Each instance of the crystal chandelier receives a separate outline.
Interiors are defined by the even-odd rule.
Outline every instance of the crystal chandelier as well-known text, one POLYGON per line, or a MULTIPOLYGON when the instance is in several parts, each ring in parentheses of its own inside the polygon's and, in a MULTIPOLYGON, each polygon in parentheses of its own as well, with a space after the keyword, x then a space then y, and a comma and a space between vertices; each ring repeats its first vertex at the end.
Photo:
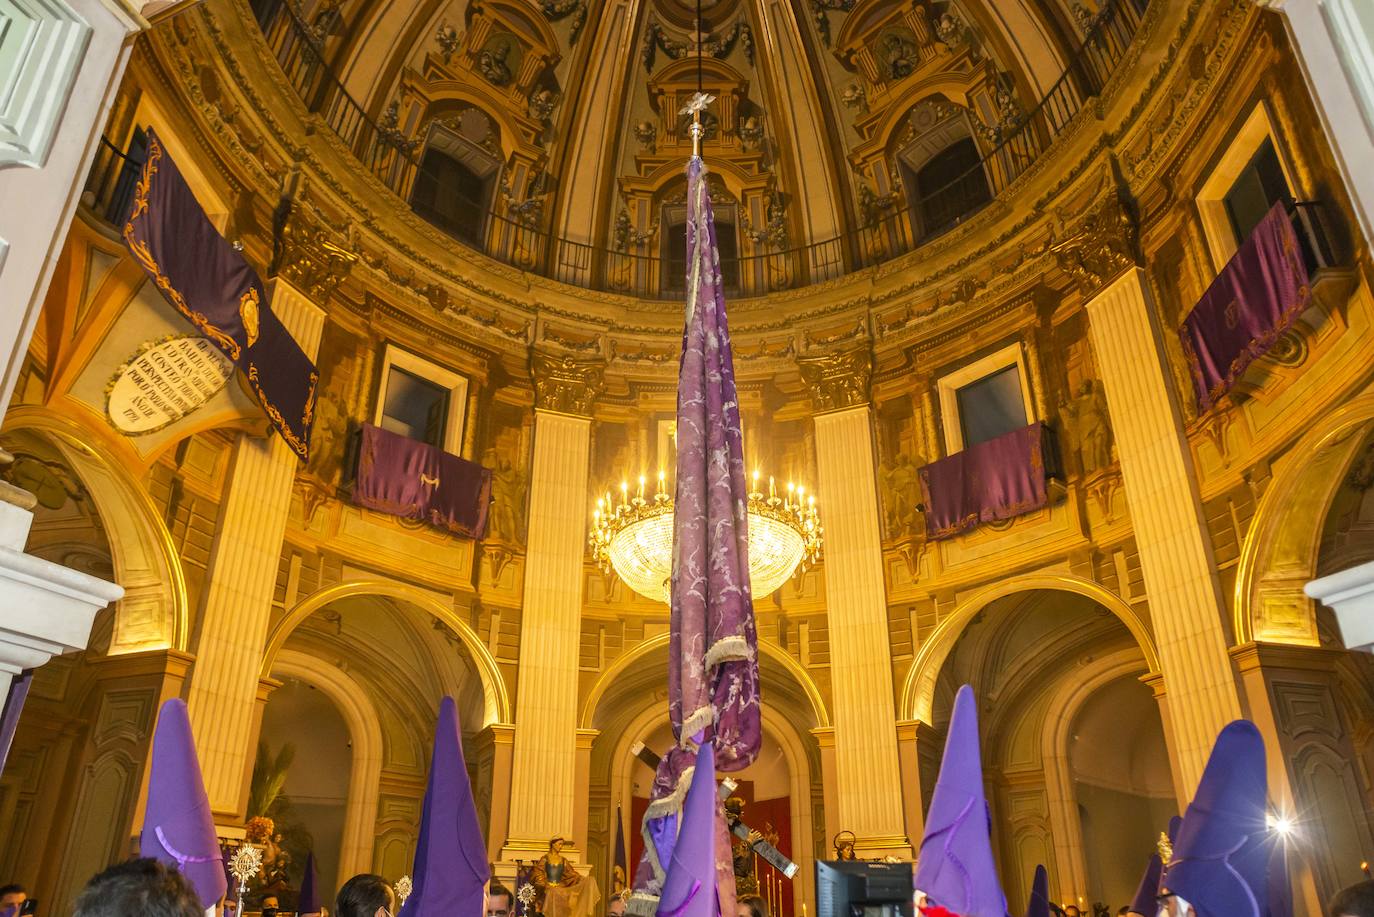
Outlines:
MULTIPOLYGON (((669 603, 672 564, 674 499, 666 490, 664 474, 660 473, 656 492, 649 498, 645 497, 646 478, 640 476, 637 495, 630 497, 628 483, 622 483, 619 504, 613 503, 610 492, 598 499, 589 539, 593 559, 606 571, 612 570, 637 593, 656 601, 669 603)), ((788 483, 785 496, 778 497, 773 477, 769 477, 767 497, 759 490, 760 475, 756 471, 748 498, 748 550, 752 598, 759 599, 776 591, 789 577, 812 566, 820 556, 823 530, 819 523, 814 496, 807 496, 804 488, 788 483)))

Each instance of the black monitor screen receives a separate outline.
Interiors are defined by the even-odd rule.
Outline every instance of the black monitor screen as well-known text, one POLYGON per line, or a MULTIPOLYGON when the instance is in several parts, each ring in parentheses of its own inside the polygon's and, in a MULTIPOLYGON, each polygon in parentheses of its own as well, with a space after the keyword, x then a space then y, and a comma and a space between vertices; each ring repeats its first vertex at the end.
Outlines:
POLYGON ((854 861, 819 861, 815 863, 816 883, 817 917, 913 917, 912 864, 854 861))

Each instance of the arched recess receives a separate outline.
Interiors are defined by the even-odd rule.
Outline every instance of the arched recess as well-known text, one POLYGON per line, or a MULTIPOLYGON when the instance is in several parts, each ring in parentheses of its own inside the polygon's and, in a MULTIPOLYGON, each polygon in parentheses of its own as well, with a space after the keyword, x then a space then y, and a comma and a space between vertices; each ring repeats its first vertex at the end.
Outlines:
POLYGON ((283 650, 277 655, 272 668, 273 677, 297 679, 318 689, 334 703, 348 726, 353 756, 345 815, 344 831, 339 860, 339 876, 344 877, 372 871, 372 867, 383 754, 382 727, 377 713, 365 690, 345 672, 314 656, 293 650, 283 650))
POLYGON ((125 595, 115 606, 114 623, 108 655, 117 655, 147 650, 186 650, 189 631, 189 613, 186 586, 179 553, 163 519, 141 483, 128 469, 141 466, 122 443, 108 441, 105 434, 45 407, 25 406, 10 410, 4 420, 4 433, 17 439, 30 435, 55 447, 86 488, 107 531, 116 581, 125 588, 125 595))
POLYGON ((1315 577, 1322 531, 1331 503, 1374 424, 1374 393, 1355 398, 1327 416, 1316 419, 1313 427, 1274 467, 1273 476, 1259 502, 1241 548, 1233 604, 1234 637, 1237 645, 1257 641, 1315 646, 1319 644, 1314 602, 1303 593, 1303 585, 1315 577))
POLYGON ((933 722, 933 701, 940 670, 962 632, 983 608, 995 600, 1014 593, 1041 590, 1070 592, 1092 599, 1118 618, 1131 634, 1144 657, 1148 674, 1160 672, 1157 648, 1145 623, 1130 605, 1114 593, 1092 581, 1066 574, 1033 573, 1003 581, 975 593, 957 606, 924 641, 903 683, 899 718, 927 723, 933 722))
POLYGON ((1056 867, 1052 874, 1056 887, 1051 890, 1059 900, 1071 901, 1089 887, 1083 835, 1069 754, 1072 725, 1084 704, 1098 690, 1121 678, 1146 674, 1139 650, 1126 649, 1103 656, 1086 679, 1064 682, 1047 705, 1047 718, 1042 731, 1042 763, 1045 769, 1047 798, 1056 867))
MULTIPOLYGON (((619 657, 597 678, 584 701, 578 728, 592 729, 597 708, 609 688, 627 671, 668 646, 671 635, 664 633, 646 639, 619 657)), ((816 721, 816 728, 828 727, 830 723, 824 700, 819 688, 804 667, 780 646, 760 639, 759 644, 760 654, 777 663, 795 680, 805 693, 816 721)))
POLYGON ((330 603, 351 596, 384 596, 398 599, 414 606, 440 620, 457 634, 473 661, 482 683, 484 706, 483 726, 512 723, 512 715, 509 695, 503 678, 493 656, 469 625, 451 609, 423 591, 403 583, 383 580, 356 580, 325 587, 302 600, 277 622, 268 636, 260 673, 261 677, 269 677, 288 637, 301 622, 330 603))

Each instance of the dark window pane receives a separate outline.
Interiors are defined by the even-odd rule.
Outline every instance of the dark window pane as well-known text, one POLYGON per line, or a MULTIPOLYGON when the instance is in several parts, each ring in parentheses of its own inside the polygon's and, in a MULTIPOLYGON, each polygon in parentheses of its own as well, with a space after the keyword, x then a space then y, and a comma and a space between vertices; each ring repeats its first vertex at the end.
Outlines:
POLYGON ((719 220, 715 223, 717 242, 718 258, 724 289, 729 290, 738 290, 740 281, 740 270, 738 248, 738 238, 735 226, 732 222, 719 220))
POLYGON ((958 389, 956 393, 964 449, 1028 425, 1017 366, 1012 365, 958 389))
POLYGON ((385 389, 382 421, 380 425, 383 429, 442 448, 448 404, 448 391, 407 371, 391 366, 385 389))
POLYGON ((915 174, 916 205, 919 237, 925 238, 936 235, 951 228, 992 199, 976 144, 971 138, 966 137, 950 145, 927 161, 915 174))
POLYGON ((481 244, 490 183, 463 163, 439 150, 431 148, 426 150, 414 183, 411 200, 413 210, 428 221, 461 241, 476 246, 481 244))
POLYGON ((1293 199, 1271 140, 1266 139, 1228 191, 1224 200, 1238 242, 1243 242, 1275 203, 1293 199))
MULTIPOLYGON (((685 291, 687 266, 686 253, 686 223, 676 222, 668 225, 663 238, 661 289, 665 291, 685 291)), ((725 219, 717 219, 715 223, 717 242, 717 252, 723 285, 726 290, 738 290, 740 281, 740 270, 738 250, 738 235, 734 223, 725 219)))

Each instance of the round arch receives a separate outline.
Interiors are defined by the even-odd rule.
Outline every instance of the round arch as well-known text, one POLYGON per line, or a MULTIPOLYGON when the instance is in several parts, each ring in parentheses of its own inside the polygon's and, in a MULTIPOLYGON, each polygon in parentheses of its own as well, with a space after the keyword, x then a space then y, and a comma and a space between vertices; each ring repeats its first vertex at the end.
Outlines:
POLYGON ((141 483, 128 469, 143 466, 125 443, 109 440, 104 432, 46 407, 20 406, 5 414, 4 432, 16 435, 30 434, 56 448, 87 489, 108 535, 116 580, 126 593, 115 605, 114 625, 108 655, 158 649, 186 650, 189 637, 189 601, 180 556, 164 520, 141 483))
POLYGON ((339 862, 339 876, 348 876, 371 871, 372 867, 383 753, 382 727, 376 709, 362 687, 343 671, 312 655, 284 649, 277 656, 272 671, 273 677, 292 677, 315 687, 331 700, 342 715, 350 734, 353 756, 339 862))
POLYGON ((1069 592, 1089 598, 1106 608, 1124 624, 1140 648, 1149 673, 1158 673, 1160 669, 1157 648, 1144 622, 1130 605, 1113 592, 1092 581, 1066 574, 1034 573, 1000 582, 977 592, 962 602, 942 621, 922 644, 916 658, 904 679, 898 718, 931 723, 935 688, 939 673, 960 635, 977 614, 993 601, 1015 593, 1042 590, 1069 592))
POLYGON ((1362 444, 1364 434, 1374 427, 1374 394, 1365 394, 1350 401, 1322 419, 1276 465, 1273 478, 1261 497, 1241 548, 1233 602, 1233 628, 1237 645, 1258 641, 1316 646, 1318 642, 1315 604, 1303 591, 1304 584, 1315 577, 1322 530, 1333 499, 1362 444))
MULTIPOLYGON (((593 719, 597 708, 605 693, 621 674, 640 661, 667 647, 670 641, 669 633, 662 633, 649 638, 617 657, 595 681, 584 703, 579 721, 579 729, 594 729, 593 719)), ((817 721, 817 728, 828 727, 830 723, 824 700, 818 687, 805 668, 781 647, 761 639, 758 644, 760 654, 780 664, 797 682, 805 692, 817 721)))
POLYGON ((484 726, 511 722, 511 705, 506 685, 494 658, 469 625, 452 610, 427 593, 407 584, 383 580, 355 580, 323 588, 297 603, 272 629, 268 636, 261 666, 260 677, 269 677, 287 639, 297 626, 312 614, 334 601, 353 596, 382 596, 397 599, 415 606, 453 629, 472 658, 482 683, 484 702, 484 726))

